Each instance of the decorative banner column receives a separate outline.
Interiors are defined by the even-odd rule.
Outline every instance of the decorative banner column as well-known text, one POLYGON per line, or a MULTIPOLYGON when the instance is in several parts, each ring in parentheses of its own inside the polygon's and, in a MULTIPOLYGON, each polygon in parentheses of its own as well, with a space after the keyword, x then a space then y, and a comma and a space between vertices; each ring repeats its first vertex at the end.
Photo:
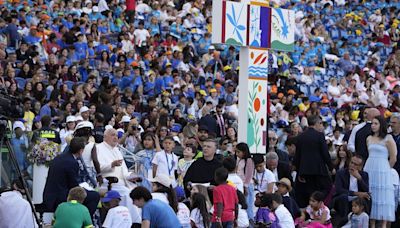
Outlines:
POLYGON ((213 0, 212 21, 213 25, 212 34, 212 43, 216 44, 220 43, 240 47, 239 96, 238 142, 247 142, 251 153, 266 153, 267 135, 267 126, 268 84, 267 80, 268 72, 268 49, 284 51, 294 51, 294 32, 295 28, 294 19, 294 11, 268 7, 269 1, 261 0, 236 2, 219 0, 213 0))
POLYGON ((267 119, 267 89, 268 83, 267 79, 268 71, 268 51, 260 49, 242 47, 240 51, 240 61, 239 84, 239 120, 238 124, 239 128, 238 135, 238 140, 241 142, 246 142, 248 145, 251 153, 266 153, 267 119))

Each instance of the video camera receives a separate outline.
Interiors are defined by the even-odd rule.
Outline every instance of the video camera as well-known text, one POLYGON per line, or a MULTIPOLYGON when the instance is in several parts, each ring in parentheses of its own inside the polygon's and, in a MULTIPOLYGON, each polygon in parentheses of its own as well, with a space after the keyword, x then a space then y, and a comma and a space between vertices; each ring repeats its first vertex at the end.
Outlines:
POLYGON ((0 88, 0 116, 3 116, 10 119, 14 119, 23 118, 24 113, 22 104, 22 100, 17 97, 8 94, 7 90, 3 88, 0 88))

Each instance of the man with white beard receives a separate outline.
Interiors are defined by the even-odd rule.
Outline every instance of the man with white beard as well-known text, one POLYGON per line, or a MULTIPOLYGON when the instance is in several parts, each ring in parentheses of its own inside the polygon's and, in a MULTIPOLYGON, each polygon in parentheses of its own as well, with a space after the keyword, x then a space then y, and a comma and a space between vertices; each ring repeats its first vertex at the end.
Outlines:
MULTIPOLYGON (((108 129, 104 132, 104 141, 96 146, 97 154, 100 165, 101 174, 104 178, 109 177, 117 177, 119 182, 112 184, 112 189, 120 193, 121 197, 121 201, 120 205, 128 207, 131 214, 133 224, 134 223, 141 223, 141 217, 138 211, 138 209, 133 203, 129 195, 131 191, 136 185, 133 183, 135 179, 128 170, 122 154, 118 148, 118 140, 117 131, 114 128, 108 129)), ((102 184, 102 188, 106 188, 106 183, 102 184)))

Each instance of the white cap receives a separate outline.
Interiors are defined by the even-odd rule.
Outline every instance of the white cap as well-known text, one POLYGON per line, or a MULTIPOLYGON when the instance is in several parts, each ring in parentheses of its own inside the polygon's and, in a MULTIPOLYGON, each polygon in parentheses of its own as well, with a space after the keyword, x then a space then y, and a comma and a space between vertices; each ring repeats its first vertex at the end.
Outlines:
POLYGON ((76 120, 75 116, 69 116, 66 118, 66 122, 68 123, 71 122, 75 122, 76 120))
POLYGON ((105 127, 105 131, 106 130, 114 128, 110 125, 106 125, 105 127))
POLYGON ((15 121, 13 125, 13 130, 15 130, 17 128, 21 128, 22 131, 25 131, 26 129, 24 125, 21 121, 15 121))
POLYGON ((80 124, 79 122, 75 128, 75 131, 82 128, 89 128, 94 129, 94 127, 92 123, 88 121, 81 121, 80 124))
POLYGON ((149 181, 154 183, 156 182, 166 187, 170 187, 172 183, 170 178, 167 175, 163 174, 159 174, 154 178, 150 178, 149 181))
POLYGON ((125 133, 124 129, 120 128, 118 130, 117 128, 117 133, 121 133, 124 134, 125 133))
POLYGON ((92 8, 93 12, 99 12, 99 10, 98 6, 93 6, 92 8))
POLYGON ((89 109, 87 106, 83 106, 82 108, 81 106, 79 113, 82 113, 90 110, 89 109))
POLYGON ((125 117, 124 115, 119 123, 127 123, 128 121, 128 124, 131 120, 131 117, 127 115, 125 115, 125 117))
POLYGON ((79 116, 76 116, 75 120, 76 122, 79 121, 83 121, 83 119, 81 115, 77 115, 79 116))
POLYGON ((215 50, 215 46, 211 45, 209 46, 209 50, 215 50))

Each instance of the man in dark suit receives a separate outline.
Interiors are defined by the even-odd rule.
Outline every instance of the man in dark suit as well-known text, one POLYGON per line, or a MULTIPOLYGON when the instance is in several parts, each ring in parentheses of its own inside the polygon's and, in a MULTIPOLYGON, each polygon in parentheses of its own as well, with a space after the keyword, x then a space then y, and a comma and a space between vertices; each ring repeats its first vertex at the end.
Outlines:
POLYGON ((374 108, 368 108, 364 111, 363 115, 365 122, 359 124, 354 127, 350 135, 348 143, 347 148, 354 153, 362 156, 364 160, 367 160, 368 156, 368 149, 366 140, 368 136, 372 135, 371 127, 371 123, 372 121, 375 117, 380 115, 380 113, 378 109, 374 108))
POLYGON ((227 113, 223 113, 223 106, 220 104, 219 103, 216 107, 216 112, 214 115, 214 117, 216 121, 218 126, 216 134, 217 134, 217 137, 222 137, 226 135, 227 126, 228 126, 227 120, 228 118, 226 114, 227 113))
POLYGON ((273 173, 274 173, 276 180, 277 181, 283 178, 288 178, 286 179, 292 180, 290 168, 288 163, 284 162, 279 160, 279 157, 277 153, 275 152, 268 152, 266 155, 266 165, 269 170, 273 173))
POLYGON ((363 198, 366 202, 370 201, 369 188, 369 178, 367 172, 362 171, 363 165, 363 157, 359 155, 352 157, 348 168, 339 170, 336 174, 335 181, 336 192, 333 199, 333 205, 335 209, 341 217, 347 216, 350 211, 351 201, 352 200, 357 197, 363 198))
MULTIPOLYGON (((48 210, 55 211, 58 205, 63 202, 66 202, 67 200, 68 193, 70 189, 79 185, 78 181, 79 173, 79 167, 78 163, 76 159, 82 155, 85 144, 85 139, 80 137, 76 137, 71 140, 69 150, 56 157, 50 164, 49 168, 48 175, 45 186, 43 196, 43 202, 46 206, 48 210)), ((88 208, 92 216, 97 208, 97 206, 100 198, 98 193, 94 191, 87 191, 87 196, 83 204, 88 208)))
POLYGON ((321 117, 314 115, 307 118, 309 127, 308 129, 298 136, 296 146, 296 153, 294 159, 293 164, 297 172, 297 175, 295 183, 295 187, 296 199, 301 209, 308 205, 309 198, 312 193, 316 191, 321 191, 327 196, 331 188, 331 182, 327 167, 331 170, 333 169, 330 156, 328 151, 328 147, 323 133, 323 127, 321 117))

